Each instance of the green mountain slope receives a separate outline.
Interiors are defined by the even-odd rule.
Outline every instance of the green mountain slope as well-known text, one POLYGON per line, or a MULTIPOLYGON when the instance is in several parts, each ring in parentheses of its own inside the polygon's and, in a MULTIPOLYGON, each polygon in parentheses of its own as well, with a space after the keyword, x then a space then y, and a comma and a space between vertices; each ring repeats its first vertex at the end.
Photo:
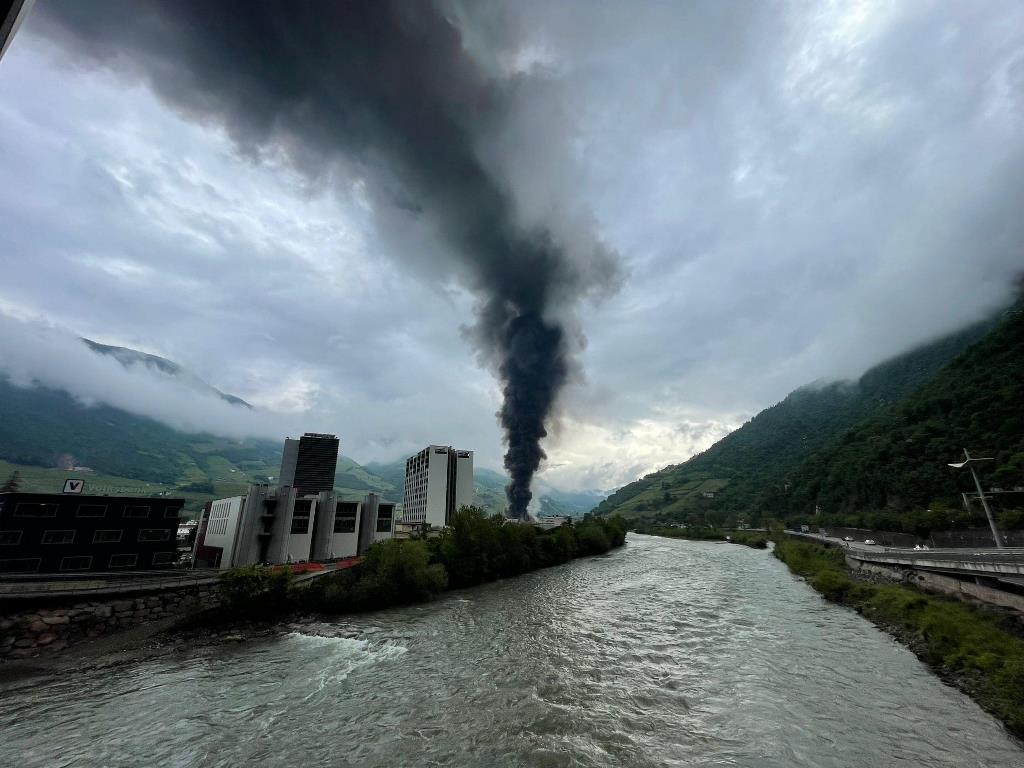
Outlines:
POLYGON ((719 524, 740 518, 760 519, 762 493, 778 485, 808 457, 825 446, 863 418, 884 412, 934 376, 942 367, 986 334, 997 321, 991 320, 974 325, 874 367, 856 381, 807 386, 793 392, 781 402, 765 410, 706 451, 681 464, 665 468, 617 490, 594 510, 599 514, 619 513, 627 517, 673 520, 705 520, 719 524))
MULTIPOLYGON (((19 469, 26 490, 58 491, 68 475, 86 479, 88 489, 106 493, 172 493, 186 498, 188 509, 196 509, 209 499, 241 494, 250 482, 267 482, 278 477, 283 443, 258 439, 234 440, 211 435, 180 432, 154 420, 105 405, 86 406, 63 391, 39 387, 19 388, 0 377, 0 471, 4 477, 19 469)), ((391 484, 343 455, 339 459, 335 486, 344 494, 354 498, 373 490, 391 501, 402 498, 391 484)))
MULTIPOLYGON (((982 469, 986 486, 1024 487, 1024 301, 1006 313, 1002 322, 983 339, 964 352, 896 406, 859 423, 829 445, 813 454, 787 478, 789 487, 775 488, 765 502, 789 516, 812 513, 817 505, 825 515, 847 515, 886 510, 905 517, 909 513, 924 514, 927 509, 959 509, 958 493, 974 489, 968 474, 951 471, 946 463, 960 460, 963 447, 969 448, 975 456, 990 456, 996 460, 982 469)), ((916 527, 926 527, 928 520, 921 519, 916 527)), ((1012 497, 1014 507, 1021 503, 1012 497)))

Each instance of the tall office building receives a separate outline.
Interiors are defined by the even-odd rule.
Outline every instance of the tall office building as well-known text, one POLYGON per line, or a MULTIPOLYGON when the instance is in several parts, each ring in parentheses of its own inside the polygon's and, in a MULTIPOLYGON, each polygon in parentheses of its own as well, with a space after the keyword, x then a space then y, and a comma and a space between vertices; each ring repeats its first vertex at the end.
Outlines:
POLYGON ((288 437, 285 441, 278 485, 294 487, 299 494, 313 494, 332 491, 334 486, 339 447, 339 439, 334 435, 311 433, 306 433, 297 440, 288 437))
POLYGON ((423 523, 433 527, 442 527, 449 524, 452 516, 460 507, 472 504, 474 492, 473 477, 473 452, 435 445, 430 445, 407 460, 406 467, 403 523, 423 523))

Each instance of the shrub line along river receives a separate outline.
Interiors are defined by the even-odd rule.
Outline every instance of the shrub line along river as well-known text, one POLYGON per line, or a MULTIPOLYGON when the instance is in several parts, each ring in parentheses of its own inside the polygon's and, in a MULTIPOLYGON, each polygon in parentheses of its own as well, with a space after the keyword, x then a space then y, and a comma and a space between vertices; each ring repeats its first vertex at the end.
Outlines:
POLYGON ((970 699, 940 681, 906 649, 852 611, 827 603, 767 552, 720 544, 631 535, 626 546, 611 553, 445 596, 434 603, 348 617, 237 645, 210 646, 123 665, 0 683, 0 766, 89 768, 103 766, 789 766, 1018 766, 1024 763, 1024 749, 970 699))

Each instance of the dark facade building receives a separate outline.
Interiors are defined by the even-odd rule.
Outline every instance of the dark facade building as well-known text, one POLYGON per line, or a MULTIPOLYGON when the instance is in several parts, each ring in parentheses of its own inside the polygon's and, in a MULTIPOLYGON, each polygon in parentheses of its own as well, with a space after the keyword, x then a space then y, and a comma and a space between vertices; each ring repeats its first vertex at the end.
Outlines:
POLYGON ((26 493, 0 493, 0 573, 53 573, 83 571, 149 570, 172 567, 176 558, 178 518, 184 500, 178 499, 26 493))
POLYGON ((285 440, 281 469, 278 485, 294 487, 299 494, 314 494, 333 491, 339 448, 339 440, 335 435, 311 433, 305 433, 299 440, 289 438, 285 440))

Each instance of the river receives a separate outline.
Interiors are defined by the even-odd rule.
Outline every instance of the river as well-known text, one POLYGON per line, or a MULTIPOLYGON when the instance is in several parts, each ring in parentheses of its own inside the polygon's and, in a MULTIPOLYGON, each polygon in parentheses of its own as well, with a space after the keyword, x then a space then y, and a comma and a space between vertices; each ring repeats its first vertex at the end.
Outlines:
POLYGON ((301 626, 276 638, 201 649, 117 667, 4 683, 0 689, 0 766, 129 766, 619 766, 865 766, 1018 766, 1024 764, 1024 749, 968 698, 939 681, 910 652, 849 610, 825 602, 768 553, 726 544, 661 539, 633 534, 620 551, 448 596, 432 604, 345 618, 335 623, 301 626))

